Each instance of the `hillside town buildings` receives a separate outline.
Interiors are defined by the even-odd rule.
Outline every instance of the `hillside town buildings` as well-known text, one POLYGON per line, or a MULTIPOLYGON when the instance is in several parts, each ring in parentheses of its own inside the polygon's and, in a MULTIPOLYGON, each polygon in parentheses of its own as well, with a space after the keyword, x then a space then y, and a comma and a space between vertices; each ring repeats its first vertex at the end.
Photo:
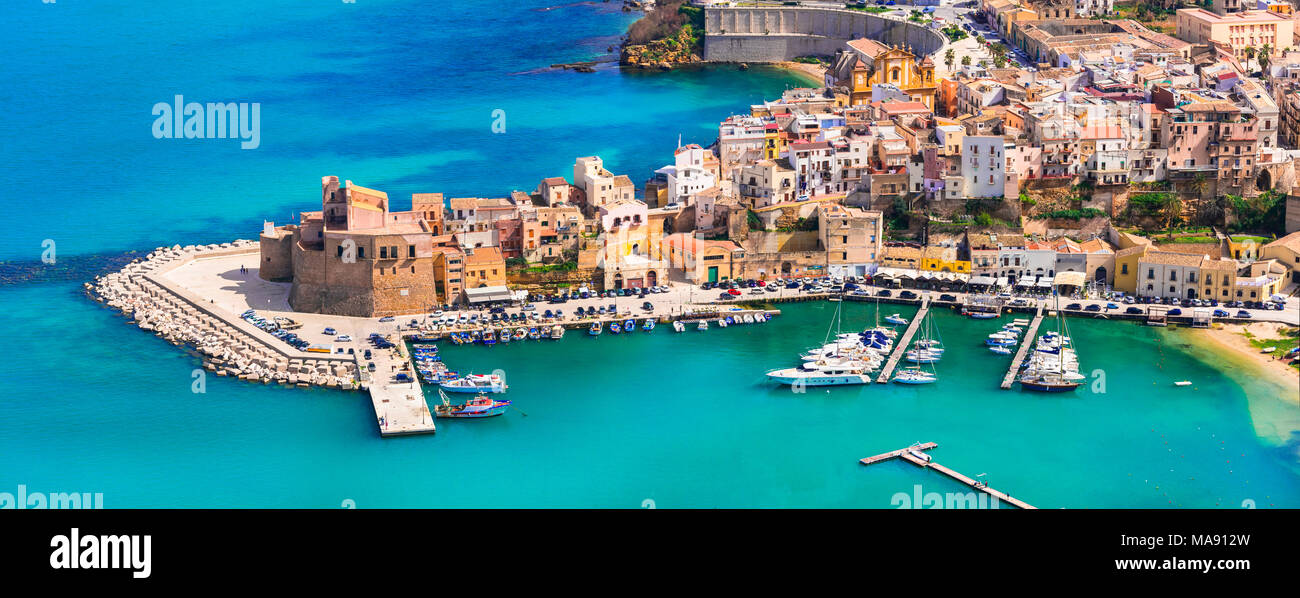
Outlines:
MULTIPOLYGON (((354 315, 397 314, 510 296, 509 287, 555 284, 629 290, 677 281, 698 284, 736 279, 826 275, 874 277, 886 285, 1075 292, 1099 289, 1173 299, 1259 300, 1300 279, 1300 250, 1296 234, 1256 243, 1224 235, 1204 252, 1171 249, 1113 227, 1110 221, 1149 208, 1151 193, 1181 196, 1186 214, 1199 214, 1207 198, 1291 194, 1300 152, 1300 52, 1293 51, 1293 13, 1278 3, 1217 0, 1211 9, 1179 9, 1177 38, 1127 20, 1109 19, 1111 0, 982 0, 979 10, 1019 60, 963 65, 939 79, 934 57, 867 39, 852 40, 830 57, 823 88, 795 88, 720 121, 716 139, 679 144, 639 190, 630 176, 610 171, 598 155, 576 158, 571 178, 545 177, 530 191, 487 190, 486 197, 446 197, 439 193, 414 193, 409 212, 395 209, 386 193, 327 176, 322 183, 322 206, 262 235, 263 278, 291 283, 294 309, 354 315), (1033 216, 1034 198, 1056 194, 1070 201, 1060 215, 1033 216)), ((1289 233, 1300 224, 1300 199, 1290 196, 1285 213, 1289 233)))

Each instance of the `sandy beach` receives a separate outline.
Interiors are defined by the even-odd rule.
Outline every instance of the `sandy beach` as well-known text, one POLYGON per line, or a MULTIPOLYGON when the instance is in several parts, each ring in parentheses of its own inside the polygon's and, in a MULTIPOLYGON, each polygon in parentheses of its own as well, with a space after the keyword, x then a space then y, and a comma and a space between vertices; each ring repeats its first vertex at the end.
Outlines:
POLYGON ((795 73, 812 84, 819 87, 824 85, 826 71, 827 67, 820 64, 813 64, 790 61, 785 61, 774 64, 778 67, 795 73))
POLYGON ((1206 331, 1205 336, 1221 350, 1232 352, 1244 360, 1258 365, 1260 370, 1278 387, 1295 391, 1283 396, 1283 400, 1300 404, 1300 371, 1288 365, 1286 361, 1261 353, 1260 349, 1252 345, 1249 338, 1242 333, 1249 332, 1254 338, 1267 339, 1285 338, 1280 329, 1290 327, 1276 322, 1257 322, 1248 324, 1224 324, 1206 331))

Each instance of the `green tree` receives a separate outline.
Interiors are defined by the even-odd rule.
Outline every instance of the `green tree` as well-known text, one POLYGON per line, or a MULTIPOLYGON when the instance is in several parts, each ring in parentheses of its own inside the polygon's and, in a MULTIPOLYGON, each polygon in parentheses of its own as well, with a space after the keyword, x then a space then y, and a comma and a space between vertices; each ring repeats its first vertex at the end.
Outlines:
POLYGON ((953 48, 948 48, 945 53, 944 60, 950 71, 955 63, 955 52, 953 48))
POLYGON ((1170 193, 1161 207, 1161 215, 1166 229, 1171 228, 1181 221, 1184 206, 1182 201, 1177 194, 1170 193))
POLYGON ((1245 68, 1249 71, 1249 62, 1254 59, 1257 52, 1257 49, 1253 46, 1246 46, 1242 51, 1246 58, 1247 64, 1245 68))
POLYGON ((968 66, 970 65, 972 61, 970 56, 968 55, 964 55, 961 60, 961 64, 964 66, 968 66))
POLYGON ((1266 70, 1271 60, 1271 54, 1273 50, 1272 46, 1266 42, 1259 48, 1258 61, 1261 71, 1266 70))
POLYGON ((1197 173, 1193 180, 1193 186, 1196 190, 1199 198, 1203 200, 1205 191, 1208 187, 1208 180, 1204 173, 1197 173))

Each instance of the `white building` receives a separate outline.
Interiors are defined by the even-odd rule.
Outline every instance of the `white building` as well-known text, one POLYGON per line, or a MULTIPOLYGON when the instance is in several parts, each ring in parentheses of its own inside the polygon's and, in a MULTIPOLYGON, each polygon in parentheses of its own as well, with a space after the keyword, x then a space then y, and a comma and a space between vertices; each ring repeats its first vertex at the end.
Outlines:
POLYGON ((717 179, 715 173, 705 167, 705 155, 708 151, 695 144, 678 147, 674 154, 674 164, 658 169, 656 173, 664 175, 668 183, 668 202, 688 205, 692 204, 694 196, 700 192, 717 186, 717 179))
POLYGON ((968 197, 980 198, 989 197, 1003 197, 1005 192, 1006 168, 1006 158, 1004 153, 1006 142, 1001 135, 985 136, 968 136, 963 137, 962 146, 962 170, 965 181, 965 192, 968 197))

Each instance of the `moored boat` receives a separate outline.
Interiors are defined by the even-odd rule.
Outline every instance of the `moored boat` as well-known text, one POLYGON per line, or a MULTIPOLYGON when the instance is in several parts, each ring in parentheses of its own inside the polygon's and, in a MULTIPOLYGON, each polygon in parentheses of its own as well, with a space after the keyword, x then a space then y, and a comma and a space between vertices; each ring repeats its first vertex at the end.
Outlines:
POLYGON ((684 332, 685 328, 684 323, 679 320, 673 322, 672 325, 673 329, 677 332, 684 332))
POLYGON ((707 320, 700 320, 697 326, 697 330, 702 331, 707 331, 709 327, 707 320))
POLYGON ((496 393, 505 392, 507 387, 502 376, 495 374, 470 374, 462 377, 441 381, 440 388, 452 392, 487 392, 496 393))
POLYGON ((905 325, 909 323, 908 319, 902 317, 896 313, 885 317, 884 320, 889 323, 899 325, 905 325))
POLYGON ((926 384, 936 382, 937 377, 933 374, 914 367, 900 369, 892 379, 893 382, 903 384, 926 384))
POLYGON ((441 393, 443 404, 435 406, 435 416, 443 418, 479 418, 503 415, 511 404, 511 400, 498 400, 490 398, 486 394, 480 393, 472 399, 462 404, 457 405, 451 403, 446 395, 441 393))
POLYGON ((565 332, 565 328, 561 325, 557 324, 551 327, 550 332, 549 338, 553 340, 558 340, 562 338, 565 332))
POLYGON ((602 331, 602 327, 601 323, 597 321, 592 323, 588 331, 589 335, 594 336, 599 336, 602 331))
POLYGON ((655 327, 655 323, 652 318, 648 318, 643 321, 642 330, 648 332, 652 331, 655 327))

